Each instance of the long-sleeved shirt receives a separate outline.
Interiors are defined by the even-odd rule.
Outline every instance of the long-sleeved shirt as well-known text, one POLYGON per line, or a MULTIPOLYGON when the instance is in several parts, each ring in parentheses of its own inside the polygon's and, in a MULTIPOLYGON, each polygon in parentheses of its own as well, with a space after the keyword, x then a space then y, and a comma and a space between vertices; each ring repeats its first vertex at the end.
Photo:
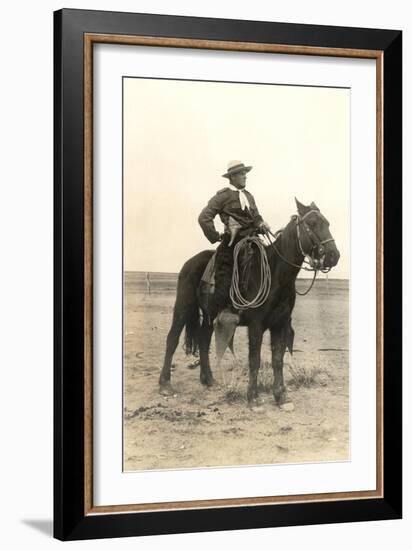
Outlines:
POLYGON ((209 201, 207 205, 201 212, 198 219, 200 225, 205 235, 211 243, 219 242, 219 234, 215 227, 214 222, 215 216, 219 214, 223 224, 227 227, 230 216, 240 224, 242 228, 254 228, 258 229, 263 220, 259 213, 253 196, 249 191, 243 190, 248 200, 250 207, 242 210, 239 198, 239 190, 233 189, 227 187, 217 192, 209 201))

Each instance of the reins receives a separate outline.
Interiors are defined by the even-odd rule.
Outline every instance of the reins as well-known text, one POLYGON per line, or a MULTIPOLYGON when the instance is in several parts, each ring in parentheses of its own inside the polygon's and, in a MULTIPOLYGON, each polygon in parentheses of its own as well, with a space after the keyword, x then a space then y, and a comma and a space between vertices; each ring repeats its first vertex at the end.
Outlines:
MULTIPOLYGON (((300 296, 304 296, 308 294, 312 288, 316 279, 317 274, 318 270, 311 267, 307 267, 303 265, 296 264, 290 261, 281 254, 275 244, 275 241, 270 240, 269 234, 273 236, 276 239, 282 232, 281 230, 274 234, 269 231, 265 235, 271 245, 282 260, 289 265, 296 268, 305 270, 306 271, 313 272, 313 277, 311 283, 309 287, 305 292, 301 293, 295 287, 295 293, 300 296)), ((299 246, 301 241, 298 238, 299 246)), ((305 260, 304 258, 304 262, 307 263, 305 260)), ((305 256, 304 254, 301 255, 305 256)))
MULTIPOLYGON (((279 257, 286 263, 291 266, 300 269, 313 272, 315 270, 311 267, 309 268, 301 264, 300 265, 293 262, 292 262, 283 256, 278 249, 275 244, 275 242, 278 237, 282 234, 282 230, 278 230, 274 235, 271 231, 264 232, 266 233, 264 234, 268 240, 270 244, 274 249, 279 257), (269 236, 270 234, 275 240, 275 241, 272 241, 269 236)), ((309 263, 305 261, 304 259, 304 263, 309 263)), ((305 258, 305 254, 301 254, 304 256, 305 258)))

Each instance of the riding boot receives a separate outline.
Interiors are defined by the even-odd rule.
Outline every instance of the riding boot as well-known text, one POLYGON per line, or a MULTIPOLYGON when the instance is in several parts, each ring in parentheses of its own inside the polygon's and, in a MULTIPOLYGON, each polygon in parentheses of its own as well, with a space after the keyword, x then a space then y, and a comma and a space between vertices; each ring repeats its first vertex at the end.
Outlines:
POLYGON ((214 323, 216 350, 217 359, 219 364, 228 346, 232 340, 236 329, 239 323, 239 315, 232 307, 228 307, 218 313, 217 317, 214 323))

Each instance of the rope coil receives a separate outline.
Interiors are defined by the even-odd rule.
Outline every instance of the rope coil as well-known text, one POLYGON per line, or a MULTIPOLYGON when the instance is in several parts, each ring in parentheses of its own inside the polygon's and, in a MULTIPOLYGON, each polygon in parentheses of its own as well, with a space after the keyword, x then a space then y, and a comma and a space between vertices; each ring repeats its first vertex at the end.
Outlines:
POLYGON ((250 236, 242 239, 234 246, 234 264, 232 278, 232 283, 230 289, 230 297, 233 305, 236 309, 243 310, 257 308, 263 305, 266 301, 270 291, 271 285, 271 273, 264 244, 258 237, 250 236), (239 255, 242 249, 250 243, 256 245, 260 253, 260 285, 257 294, 252 300, 248 301, 242 294, 240 288, 239 261, 239 255))

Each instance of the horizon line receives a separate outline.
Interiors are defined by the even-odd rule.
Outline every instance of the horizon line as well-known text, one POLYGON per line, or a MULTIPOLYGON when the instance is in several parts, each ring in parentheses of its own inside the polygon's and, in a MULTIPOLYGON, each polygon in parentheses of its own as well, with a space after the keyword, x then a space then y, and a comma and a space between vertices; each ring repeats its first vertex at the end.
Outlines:
MULTIPOLYGON (((129 273, 140 273, 144 274, 146 273, 153 274, 174 275, 178 276, 180 272, 160 271, 140 270, 126 270, 122 271, 126 274, 129 273)), ((350 280, 350 277, 344 277, 334 276, 332 277, 328 277, 329 281, 334 279, 339 280, 350 280)))

